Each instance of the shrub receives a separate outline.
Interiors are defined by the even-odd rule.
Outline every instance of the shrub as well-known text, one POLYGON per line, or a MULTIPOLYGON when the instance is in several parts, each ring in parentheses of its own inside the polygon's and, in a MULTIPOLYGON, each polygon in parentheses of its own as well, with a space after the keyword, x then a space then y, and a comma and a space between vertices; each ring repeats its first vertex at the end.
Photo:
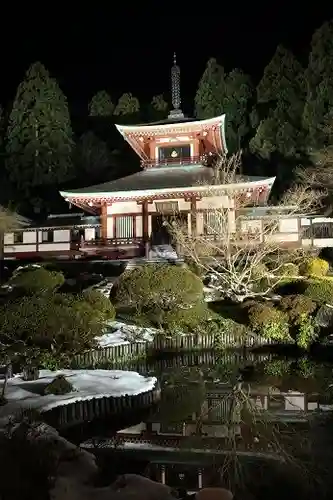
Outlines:
POLYGON ((92 306, 95 311, 99 312, 107 319, 114 319, 115 315, 115 309, 113 305, 110 300, 104 295, 100 292, 96 290, 90 290, 83 292, 83 298, 86 302, 92 306))
MULTIPOLYGON (((61 294, 41 296, 25 297, 19 301, 7 304, 0 308, 0 340, 15 343, 19 345, 37 348, 41 350, 40 359, 47 359, 51 363, 53 359, 59 363, 68 363, 73 355, 94 347, 96 344, 95 337, 103 334, 104 324, 100 317, 88 303, 74 298, 70 301, 62 300, 61 294)), ((25 352, 22 348, 22 357, 25 352)))
POLYGON ((202 276, 204 272, 203 268, 190 258, 186 258, 185 261, 185 262, 187 269, 194 273, 196 276, 200 277, 202 276))
POLYGON ((287 295, 281 299, 279 306, 281 310, 287 314, 290 322, 293 323, 297 322, 299 318, 303 315, 307 317, 316 309, 316 305, 310 297, 303 295, 287 295))
POLYGON ((327 261, 321 258, 316 257, 316 258, 309 259, 309 260, 302 265, 301 270, 303 275, 308 276, 326 276, 329 270, 329 265, 327 261))
POLYGON ((310 297, 314 301, 320 304, 333 304, 333 281, 326 279, 317 280, 308 282, 307 286, 304 293, 308 297, 310 297))
POLYGON ((112 301, 117 308, 144 310, 148 310, 153 307, 164 311, 170 311, 181 308, 187 308, 203 299, 203 285, 200 279, 192 272, 185 268, 162 264, 148 264, 141 267, 128 271, 122 274, 115 283, 111 290, 110 296, 112 301))
POLYGON ((298 332, 296 336, 296 342, 297 346, 303 349, 307 350, 310 346, 316 339, 318 336, 318 331, 316 327, 313 319, 305 315, 301 315, 298 321, 298 332))
POLYGON ((42 267, 25 270, 23 268, 22 272, 15 273, 9 283, 12 285, 21 289, 26 293, 30 295, 43 294, 47 292, 51 292, 63 285, 65 280, 64 276, 61 272, 49 271, 42 267))
POLYGON ((248 311, 249 320, 249 324, 252 330, 257 333, 268 339, 277 340, 277 341, 290 340, 289 331, 287 320, 287 316, 281 311, 271 306, 271 305, 259 303, 250 307, 248 311))
MULTIPOLYGON (((159 309, 155 311, 154 324, 164 329, 169 333, 192 332, 196 331, 202 333, 207 333, 208 324, 211 314, 205 302, 199 302, 190 308, 184 309, 175 309, 171 311, 164 311, 159 309), (159 322, 158 318, 159 315, 159 322)), ((150 317, 152 319, 151 314, 150 317)))
POLYGON ((294 263, 285 263, 287 264, 283 264, 278 270, 277 275, 282 276, 298 276, 299 274, 299 267, 294 263))
POLYGON ((211 321, 213 327, 211 331, 215 334, 214 348, 221 349, 225 348, 224 337, 224 333, 230 334, 235 340, 240 339, 244 339, 246 335, 247 331, 246 327, 230 318, 219 317, 211 321))
POLYGON ((73 391, 73 385, 66 379, 64 375, 59 375, 56 377, 45 387, 44 392, 45 395, 51 394, 54 395, 64 395, 69 393, 73 391))

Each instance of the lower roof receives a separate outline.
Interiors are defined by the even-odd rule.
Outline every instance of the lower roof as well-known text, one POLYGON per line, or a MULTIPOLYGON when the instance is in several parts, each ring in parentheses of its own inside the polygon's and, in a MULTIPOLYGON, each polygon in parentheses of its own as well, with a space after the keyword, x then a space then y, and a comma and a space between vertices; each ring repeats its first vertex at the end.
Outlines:
MULTIPOLYGON (((157 192, 160 190, 182 190, 186 188, 202 188, 208 185, 213 185, 214 173, 214 169, 200 165, 192 165, 190 166, 175 166, 159 167, 147 169, 120 179, 72 191, 61 192, 62 196, 66 198, 85 196, 84 197, 95 196, 93 197, 113 196, 118 198, 131 196, 135 197, 140 195, 143 192, 157 192)), ((249 177, 240 177, 237 184, 241 185, 251 183, 259 184, 262 183, 270 185, 274 183, 275 178, 249 177)))

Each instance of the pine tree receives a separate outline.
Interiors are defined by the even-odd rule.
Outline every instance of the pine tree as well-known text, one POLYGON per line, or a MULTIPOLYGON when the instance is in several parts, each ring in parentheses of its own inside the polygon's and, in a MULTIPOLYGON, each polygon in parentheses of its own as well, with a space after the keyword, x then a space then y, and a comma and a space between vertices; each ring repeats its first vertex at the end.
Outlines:
POLYGON ((18 87, 9 119, 6 137, 7 168, 12 179, 21 191, 28 193, 30 187, 53 183, 59 183, 71 177, 73 173, 71 157, 73 144, 71 124, 67 101, 56 80, 50 77, 49 73, 40 62, 35 62, 28 70, 23 81, 18 87))
POLYGON ((273 152, 277 152, 286 157, 296 155, 304 149, 304 132, 302 126, 302 117, 305 103, 306 87, 304 76, 304 70, 292 53, 283 47, 279 46, 270 62, 266 67, 262 78, 257 88, 257 96, 259 107, 260 122, 255 135, 250 144, 252 151, 268 159, 273 152))
POLYGON ((226 140, 229 151, 234 152, 243 147, 244 141, 251 129, 250 114, 253 106, 254 96, 254 89, 250 77, 237 68, 229 73, 225 79, 224 95, 222 101, 222 105, 223 111, 226 115, 226 140))
POLYGON ((168 104, 165 100, 163 94, 161 94, 153 97, 151 102, 148 107, 148 113, 147 118, 149 122, 151 121, 155 121, 162 120, 166 118, 168 113, 168 104))
POLYGON ((119 99, 115 109, 114 112, 115 115, 120 116, 127 115, 131 115, 139 112, 140 110, 140 105, 139 100, 130 93, 124 93, 119 99))
POLYGON ((195 115, 200 119, 210 118, 221 115, 223 112, 223 98, 225 91, 225 75, 223 67, 219 65, 215 59, 211 58, 208 62, 205 70, 199 82, 195 98, 195 115))
POLYGON ((314 34, 312 38, 311 47, 306 75, 307 89, 306 102, 304 110, 303 121, 304 126, 307 132, 308 143, 311 148, 320 149, 329 145, 331 138, 331 128, 333 120, 333 67, 332 63, 333 57, 333 20, 323 24, 314 34))
POLYGON ((114 109, 114 105, 111 100, 110 96, 105 90, 101 90, 94 95, 91 100, 89 104, 89 116, 100 116, 104 117, 113 115, 114 109))

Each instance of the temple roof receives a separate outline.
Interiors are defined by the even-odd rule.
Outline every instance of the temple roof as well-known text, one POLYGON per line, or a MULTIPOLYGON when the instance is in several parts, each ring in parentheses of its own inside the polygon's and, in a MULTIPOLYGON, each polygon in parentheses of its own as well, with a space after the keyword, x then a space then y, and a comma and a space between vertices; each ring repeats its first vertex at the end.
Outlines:
MULTIPOLYGON (((177 191, 196 187, 200 190, 210 185, 213 187, 213 181, 214 173, 213 169, 199 165, 193 165, 189 166, 172 166, 154 168, 148 169, 120 179, 69 192, 60 192, 64 198, 79 197, 81 196, 86 197, 92 196, 96 197, 111 196, 116 198, 127 197, 137 197, 144 193, 150 192, 167 191, 177 191)), ((246 189, 249 184, 265 184, 271 187, 274 182, 275 178, 247 177, 243 177, 239 179, 238 187, 246 189)), ((226 185, 227 190, 231 185, 226 185)))
POLYGON ((198 131, 208 129, 211 127, 219 125, 224 127, 225 114, 217 117, 201 120, 183 117, 178 119, 167 119, 147 124, 129 125, 121 125, 117 124, 115 125, 118 131, 124 136, 129 133, 135 133, 143 135, 149 135, 160 134, 163 130, 163 133, 177 131, 181 129, 192 129, 198 131))

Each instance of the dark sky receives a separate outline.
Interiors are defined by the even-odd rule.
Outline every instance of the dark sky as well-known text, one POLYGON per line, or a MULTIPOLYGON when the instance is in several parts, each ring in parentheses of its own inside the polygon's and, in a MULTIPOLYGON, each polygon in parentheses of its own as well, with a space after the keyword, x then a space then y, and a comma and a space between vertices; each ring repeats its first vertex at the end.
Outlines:
POLYGON ((123 7, 112 8, 113 2, 108 3, 96 2, 101 8, 94 7, 92 3, 76 3, 76 10, 69 1, 67 10, 53 2, 44 3, 45 11, 21 13, 19 21, 11 24, 2 16, 3 25, 0 34, 2 50, 2 75, 0 79, 0 101, 6 103, 14 96, 16 87, 30 63, 40 59, 60 83, 72 106, 78 107, 85 106, 93 93, 100 89, 107 89, 116 98, 123 92, 130 91, 142 99, 148 99, 151 95, 169 91, 169 74, 173 51, 177 52, 178 61, 181 68, 183 99, 188 102, 192 101, 196 86, 208 58, 214 56, 227 70, 238 66, 258 79, 264 67, 271 58, 278 43, 283 43, 294 50, 299 57, 305 59, 312 32, 326 20, 333 18, 333 7, 329 7, 330 2, 288 2, 284 1, 236 2, 230 6, 230 2, 181 2, 152 2, 153 8, 144 8, 145 2, 140 2, 141 7, 131 8, 132 2, 125 2, 123 7))

